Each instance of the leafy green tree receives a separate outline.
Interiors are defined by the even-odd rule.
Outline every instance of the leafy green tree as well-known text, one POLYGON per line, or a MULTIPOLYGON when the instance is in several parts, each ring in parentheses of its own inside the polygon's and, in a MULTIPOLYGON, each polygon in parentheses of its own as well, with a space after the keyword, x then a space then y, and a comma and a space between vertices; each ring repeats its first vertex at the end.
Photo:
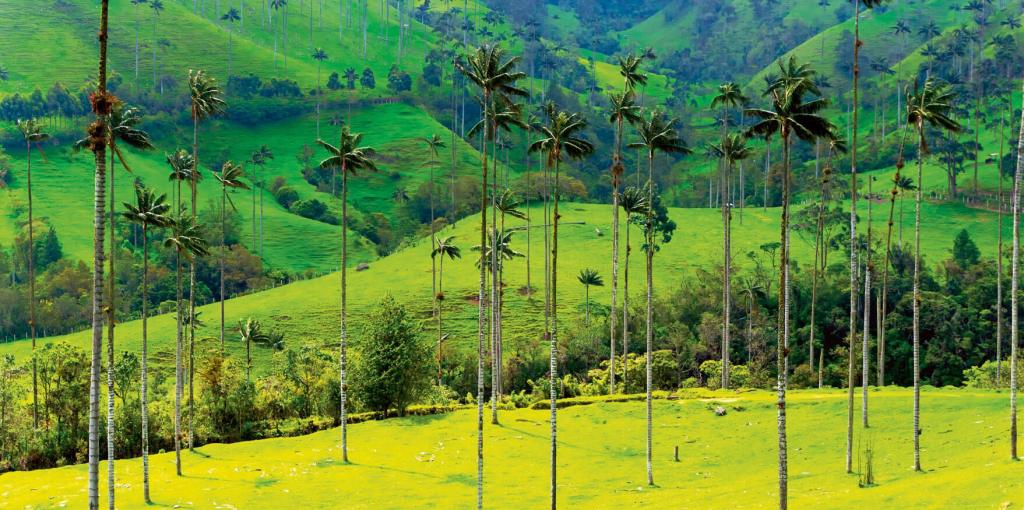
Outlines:
POLYGON ((961 268, 966 269, 978 263, 980 259, 980 252, 977 246, 971 238, 966 229, 962 229, 957 235, 954 240, 953 251, 953 259, 961 268))
MULTIPOLYGON (((946 131, 955 132, 960 130, 960 125, 949 116, 952 112, 955 95, 947 85, 929 78, 922 87, 916 86, 914 91, 907 97, 907 124, 913 126, 918 135, 918 183, 923 182, 923 162, 929 151, 926 136, 926 125, 946 131)), ((914 278, 913 285, 913 356, 914 378, 914 411, 913 415, 914 435, 914 471, 921 471, 920 454, 920 335, 921 267, 920 244, 922 189, 918 186, 915 204, 914 278)))
POLYGON ((143 268, 141 294, 142 345, 141 350, 141 417, 143 468, 143 493, 145 502, 150 503, 149 489, 148 436, 148 331, 147 326, 149 295, 149 230, 153 228, 160 229, 170 226, 172 221, 169 215, 171 207, 166 201, 166 195, 157 195, 150 189, 138 186, 135 191, 136 199, 135 204, 124 203, 125 210, 122 214, 126 220, 141 227, 143 252, 143 268))
POLYGON ((647 302, 646 319, 646 466, 648 485, 654 486, 652 448, 652 384, 651 358, 653 349, 653 254, 656 249, 655 234, 653 161, 656 153, 673 154, 688 154, 692 152, 675 129, 676 119, 667 119, 662 111, 656 109, 636 125, 639 141, 630 144, 630 147, 646 151, 648 164, 647 200, 652 206, 647 208, 645 228, 646 248, 646 298, 647 302))
MULTIPOLYGON (((42 130, 42 126, 34 119, 18 120, 16 124, 24 139, 26 151, 26 176, 28 203, 28 229, 29 243, 28 258, 29 308, 29 327, 33 354, 36 349, 35 287, 34 248, 34 227, 32 182, 31 177, 32 147, 48 139, 49 135, 42 130)), ((32 391, 33 413, 33 427, 38 429, 38 385, 37 364, 33 355, 33 387, 32 391)))
POLYGON ((417 328, 404 308, 389 295, 382 299, 369 315, 358 363, 355 368, 355 383, 353 389, 359 401, 371 410, 384 415, 391 409, 395 409, 399 416, 404 415, 407 407, 416 401, 430 385, 431 373, 431 355, 429 346, 417 336, 417 328))
POLYGON ((220 17, 220 20, 227 22, 228 40, 227 63, 227 75, 230 80, 231 74, 232 52, 232 46, 233 24, 241 19, 238 10, 232 7, 220 17))
MULTIPOLYGON (((360 85, 365 89, 375 89, 376 85, 375 77, 372 68, 366 67, 362 72, 360 79, 360 85)), ((350 90, 355 88, 354 87, 350 87, 350 90)))
POLYGON ((238 327, 239 336, 246 346, 246 383, 251 382, 252 358, 251 348, 253 342, 260 343, 270 341, 270 336, 263 328, 259 320, 250 317, 248 318, 239 320, 238 327))
POLYGON ((347 125, 342 127, 338 147, 319 139, 317 143, 329 152, 329 157, 321 161, 319 167, 340 171, 342 178, 341 262, 341 300, 340 319, 341 323, 340 344, 340 391, 341 399, 340 406, 341 418, 342 452, 343 461, 348 464, 347 442, 346 381, 347 315, 347 264, 348 248, 347 241, 348 219, 347 197, 349 175, 355 176, 361 171, 376 171, 377 168, 373 160, 375 153, 373 148, 360 145, 363 135, 360 133, 352 134, 347 125))

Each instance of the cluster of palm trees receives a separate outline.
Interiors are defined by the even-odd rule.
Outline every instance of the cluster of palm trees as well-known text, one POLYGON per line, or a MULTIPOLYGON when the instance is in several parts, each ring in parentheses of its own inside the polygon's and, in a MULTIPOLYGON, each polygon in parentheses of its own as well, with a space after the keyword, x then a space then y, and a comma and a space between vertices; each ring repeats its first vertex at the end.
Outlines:
MULTIPOLYGON (((135 203, 125 204, 124 218, 143 229, 143 314, 142 401, 144 489, 148 502, 148 447, 146 443, 146 335, 149 232, 154 229, 172 229, 164 244, 176 254, 177 316, 175 394, 175 441, 177 473, 181 475, 181 407, 186 324, 189 330, 189 367, 194 366, 195 295, 195 258, 210 253, 196 222, 196 186, 199 180, 198 134, 200 122, 223 111, 223 102, 216 84, 202 72, 189 73, 194 136, 192 152, 180 151, 167 156, 177 188, 173 210, 166 197, 142 186, 135 189, 135 203), (190 183, 191 216, 182 209, 182 181, 190 183), (189 294, 186 311, 182 278, 182 262, 189 262, 189 294)), ((794 142, 828 141, 831 155, 842 146, 833 125, 821 114, 828 104, 813 81, 814 70, 791 59, 765 92, 768 108, 746 108, 743 113, 756 122, 741 134, 730 134, 724 121, 722 139, 713 152, 722 160, 722 176, 726 180, 733 164, 750 154, 744 139, 780 137, 783 151, 777 365, 779 484, 780 509, 787 506, 786 398, 790 331, 790 250, 791 150, 794 142)), ((653 256, 657 248, 654 233, 654 162, 656 153, 689 153, 676 128, 677 121, 656 108, 645 113, 635 102, 634 86, 647 80, 637 69, 643 57, 630 56, 620 61, 626 90, 612 98, 616 143, 612 166, 613 198, 612 317, 617 317, 618 208, 644 219, 646 273, 647 479, 653 485, 651 351, 653 340, 653 256), (627 145, 647 155, 647 188, 618 192, 622 170, 623 127, 627 123, 636 125, 636 141, 627 145)), ((491 361, 500 367, 500 281, 497 262, 503 241, 493 216, 490 230, 487 224, 488 143, 496 156, 496 132, 522 123, 523 110, 514 100, 527 94, 516 85, 526 75, 516 70, 519 58, 509 57, 499 45, 483 45, 455 63, 459 71, 481 91, 481 163, 477 405, 478 507, 483 507, 483 458, 484 372, 488 306, 492 312, 491 361), (489 300, 486 288, 489 269, 492 287, 489 300)), ((106 158, 109 149, 112 168, 117 158, 126 166, 116 141, 145 148, 149 138, 135 127, 138 118, 107 91, 108 0, 101 0, 97 89, 91 98, 95 118, 81 146, 93 151, 95 163, 94 230, 88 491, 90 508, 98 508, 99 417, 102 327, 108 325, 108 354, 113 352, 114 322, 112 288, 104 289, 105 227, 116 223, 112 205, 108 217, 106 158)), ((555 176, 549 192, 551 209, 545 208, 545 278, 545 337, 550 345, 551 507, 557 506, 558 286, 559 181, 562 163, 587 157, 595 148, 582 134, 587 124, 580 115, 549 103, 542 110, 547 122, 533 128, 538 136, 528 148, 542 155, 555 176)), ((923 161, 928 153, 928 127, 954 131, 960 126, 949 117, 953 95, 946 86, 930 78, 907 92, 906 120, 918 136, 918 183, 922 183, 923 161)), ((1011 455, 1016 459, 1016 365, 1019 319, 1018 312, 1019 219, 1021 174, 1024 167, 1024 120, 1023 116, 1013 195, 1013 251, 1011 287, 1011 455)), ((317 141, 330 154, 319 166, 339 170, 342 176, 342 224, 347 224, 348 177, 376 169, 373 148, 361 146, 361 136, 343 125, 338 145, 317 141)), ((915 469, 920 470, 920 237, 922 190, 918 185, 915 203, 913 322, 915 469)), ((851 148, 851 312, 849 345, 850 439, 852 435, 853 372, 857 295, 856 202, 857 194, 856 161, 857 131, 854 127, 851 148)), ((347 462, 346 391, 347 301, 347 229, 342 227, 340 335, 339 356, 343 461, 347 462)), ((856 0, 853 123, 856 127, 860 7, 873 8, 882 0, 856 0)), ((217 176, 225 203, 229 189, 241 188, 241 167, 228 163, 217 176)), ((714 104, 728 109, 744 102, 735 87, 727 84, 721 88, 714 104)), ((432 255, 442 258, 460 256, 450 237, 437 241, 432 227, 432 255)), ((729 264, 731 205, 723 199, 723 244, 726 268, 729 264)), ((46 136, 28 121, 21 125, 28 151, 46 136)), ((723 298, 724 331, 728 332, 729 269, 725 270, 723 298)), ((442 279, 439 275, 435 296, 440 348, 442 279)), ((723 336, 723 387, 728 385, 728 333, 723 336)), ((114 506, 113 461, 109 473, 109 505, 114 506)), ((611 358, 614 367, 616 327, 612 318, 611 358)), ((496 186, 491 189, 492 210, 499 211, 496 186)), ((628 338, 626 305, 624 301, 623 347, 628 338)), ((287 5, 283 0, 274 0, 271 5, 287 5)), ((433 154, 439 146, 432 138, 433 154)))

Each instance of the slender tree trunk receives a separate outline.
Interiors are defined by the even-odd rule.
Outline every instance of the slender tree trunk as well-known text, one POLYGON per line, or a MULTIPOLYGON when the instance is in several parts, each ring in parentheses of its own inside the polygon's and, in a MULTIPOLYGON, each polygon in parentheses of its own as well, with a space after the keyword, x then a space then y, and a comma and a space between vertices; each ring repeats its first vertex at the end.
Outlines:
POLYGON ((813 374, 814 369, 814 347, 816 328, 816 309, 819 275, 821 271, 820 264, 820 258, 823 243, 822 241, 825 203, 827 190, 824 181, 821 182, 820 199, 818 206, 815 235, 815 245, 814 264, 812 268, 812 289, 810 313, 809 336, 809 354, 808 363, 813 374))
POLYGON ((926 153, 924 143, 923 120, 916 123, 919 136, 918 153, 918 184, 915 203, 915 223, 913 293, 913 386, 914 390, 913 415, 914 450, 914 471, 921 471, 920 454, 920 306, 921 302, 920 283, 920 238, 922 191, 923 161, 926 153))
POLYGON ((553 204, 553 215, 551 265, 551 299, 551 324, 549 369, 550 373, 550 419, 551 459, 550 500, 552 510, 557 507, 557 403, 559 380, 557 373, 558 336, 557 307, 557 268, 558 252, 559 196, 560 163, 559 159, 555 157, 555 170, 553 204))
POLYGON ((148 274, 149 260, 147 224, 143 222, 142 226, 143 260, 142 303, 142 338, 140 392, 143 478, 143 490, 144 500, 147 504, 151 503, 149 492, 149 464, 148 409, 148 332, 147 328, 148 316, 148 274))
POLYGON ((95 163, 94 188, 93 248, 92 301, 91 314, 92 332, 88 445, 89 466, 88 471, 88 497, 90 510, 98 510, 99 506, 99 420, 100 376, 102 361, 103 289, 105 182, 107 119, 111 105, 107 93, 107 76, 108 0, 101 0, 101 12, 99 35, 98 81, 93 103, 93 109, 97 120, 89 126, 89 131, 95 163))
POLYGON ((621 146, 623 123, 621 117, 616 121, 615 144, 615 153, 613 157, 612 174, 613 195, 612 242, 611 304, 609 315, 609 326, 610 330, 609 345, 609 394, 615 394, 615 372, 617 313, 616 309, 617 301, 619 262, 619 192, 621 177, 623 170, 621 159, 621 146))
POLYGON ((862 414, 862 428, 869 428, 868 394, 870 349, 869 344, 870 337, 871 283, 873 264, 871 249, 872 230, 871 226, 872 208, 871 200, 872 186, 872 179, 868 176, 867 231, 867 246, 865 251, 866 263, 864 271, 863 323, 862 350, 862 368, 861 372, 862 384, 861 390, 862 394, 861 410, 862 414))
MULTIPOLYGON (((347 395, 346 374, 347 364, 347 288, 347 209, 348 175, 345 158, 342 156, 342 217, 341 240, 342 244, 341 251, 341 295, 340 332, 340 352, 339 356, 340 368, 340 416, 342 451, 343 463, 349 463, 347 444, 347 395)), ((343 141, 338 147, 344 146, 343 141)))
MULTIPOLYGON (((486 319, 486 285, 487 271, 486 264, 480 263, 478 302, 478 340, 477 389, 477 509, 483 510, 483 474, 484 458, 483 454, 484 440, 483 435, 485 390, 484 377, 485 338, 487 332, 486 319)), ((482 175, 480 202, 481 219, 480 228, 480 246, 484 248, 487 244, 487 182, 488 178, 487 145, 485 141, 481 147, 482 175)), ((489 91, 484 90, 483 104, 484 108, 483 117, 485 134, 488 129, 488 111, 490 99, 489 91)))
MULTIPOLYGON (((492 382, 490 403, 491 411, 491 424, 499 424, 498 413, 499 385, 501 361, 500 346, 500 324, 498 314, 499 293, 500 293, 498 273, 498 254, 497 207, 496 202, 498 191, 499 169, 498 148, 495 136, 491 141, 492 147, 491 216, 491 246, 489 259, 491 292, 490 303, 491 337, 491 382, 492 382)), ((487 143, 487 137, 485 133, 483 144, 487 143)))
POLYGON ((116 249, 115 228, 115 153, 112 139, 111 138, 110 165, 110 208, 109 212, 110 224, 109 240, 110 250, 109 255, 108 294, 107 343, 107 435, 108 485, 108 506, 110 510, 115 510, 115 450, 114 439, 115 435, 114 380, 115 351, 114 346, 114 332, 116 317, 115 312, 116 308, 115 297, 115 253, 116 249))
POLYGON ((846 443, 846 473, 853 473, 853 437, 854 367, 857 312, 857 255, 858 251, 856 247, 857 207, 857 154, 858 132, 859 55, 860 49, 859 32, 860 10, 860 0, 855 0, 855 21, 853 69, 852 130, 852 143, 850 147, 851 163, 851 198, 850 221, 850 291, 848 387, 848 417, 846 443))
MULTIPOLYGON (((196 270, 194 256, 190 261, 189 270, 189 351, 189 373, 188 377, 189 403, 188 443, 190 451, 194 451, 194 404, 195 344, 195 324, 196 320, 195 303, 196 270)), ((191 213, 193 223, 198 224, 197 213, 197 192, 199 159, 198 152, 198 116, 194 114, 193 155, 193 168, 190 185, 191 199, 191 213)))
MULTIPOLYGON (((435 298, 437 309, 437 314, 436 318, 437 322, 437 382, 438 386, 442 385, 442 345, 443 341, 442 326, 442 309, 443 301, 439 299, 435 298)), ((439 296, 443 291, 443 261, 444 253, 439 253, 440 260, 438 264, 439 268, 438 290, 435 296, 439 296)))
POLYGON ((646 259, 646 349, 645 360, 646 382, 646 461, 647 481, 650 486, 654 486, 652 458, 653 454, 652 449, 652 392, 653 388, 652 365, 653 331, 653 282, 654 222, 653 211, 654 207, 653 178, 653 164, 654 154, 652 149, 648 151, 648 201, 646 229, 646 238, 647 246, 645 251, 646 259))
POLYGON ((1011 269, 1011 348, 1010 371, 1010 453, 1012 459, 1017 459, 1017 357, 1019 333, 1019 302, 1018 304, 1020 245, 1020 199, 1022 175, 1024 171, 1024 111, 1022 111, 1021 125, 1018 138, 1017 165, 1014 176, 1013 203, 1013 251, 1011 269))
POLYGON ((26 177, 27 183, 29 247, 27 255, 29 294, 29 327, 31 338, 32 356, 33 402, 33 428, 38 429, 39 424, 38 401, 38 377, 36 353, 36 334, 35 301, 34 240, 34 216, 31 171, 31 142, 26 140, 27 170, 26 177))
POLYGON ((778 327, 779 337, 777 343, 777 391, 778 463, 779 505, 781 510, 788 508, 788 453, 786 423, 786 394, 788 383, 788 350, 790 297, 789 288, 789 230, 790 208, 790 146, 788 133, 782 132, 783 150, 783 181, 780 256, 781 272, 778 327))
POLYGON ((1004 274, 1002 261, 1003 255, 1003 214, 1004 204, 1002 164, 1004 147, 1004 136, 1005 132, 1004 125, 1005 116, 1000 112, 1000 143, 999 158, 997 162, 998 196, 997 205, 998 209, 997 218, 997 252, 996 261, 997 273, 996 326, 996 349, 997 371, 996 386, 1001 388, 1002 380, 1001 365, 1002 361, 1003 291, 1003 282, 1004 274))
MULTIPOLYGON (((730 387, 730 339, 731 283, 731 208, 726 190, 729 186, 722 186, 722 210, 723 232, 723 311, 722 348, 722 376, 721 385, 724 390, 730 387)), ((728 183, 730 179, 730 163, 727 159, 724 163, 723 181, 728 183)))
POLYGON ((631 214, 627 212, 625 220, 625 248, 623 282, 623 295, 622 314, 623 318, 622 329, 622 373, 621 387, 624 393, 628 394, 627 375, 628 370, 629 336, 629 256, 631 251, 630 238, 630 229, 629 222, 631 214))
POLYGON ((221 225, 221 234, 220 238, 221 252, 219 260, 219 273, 220 315, 220 334, 221 354, 225 355, 225 283, 224 279, 225 273, 225 258, 227 249, 225 240, 226 220, 226 197, 227 193, 226 186, 222 182, 221 225))

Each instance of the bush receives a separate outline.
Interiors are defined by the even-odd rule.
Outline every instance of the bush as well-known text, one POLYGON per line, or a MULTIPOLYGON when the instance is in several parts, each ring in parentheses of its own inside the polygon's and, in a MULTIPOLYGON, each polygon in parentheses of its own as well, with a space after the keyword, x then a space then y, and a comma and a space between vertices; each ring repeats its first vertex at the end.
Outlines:
POLYGON ((433 363, 430 347, 418 338, 416 328, 405 309, 388 294, 368 317, 361 350, 352 378, 354 397, 368 409, 381 414, 386 414, 388 410, 394 408, 400 416, 404 415, 406 408, 429 390, 433 363))
POLYGON ((294 202, 291 211, 301 216, 333 225, 338 223, 337 218, 328 211, 327 205, 317 199, 309 199, 307 200, 301 200, 294 202))
MULTIPOLYGON (((964 383, 966 387, 971 388, 986 389, 1005 388, 1009 388, 1010 364, 1007 360, 1003 360, 1001 370, 1002 381, 1000 385, 997 380, 997 364, 993 361, 986 361, 982 365, 969 368, 964 371, 964 383)), ((1024 369, 1024 360, 1018 360, 1017 365, 1017 373, 1022 374, 1021 370, 1024 369)), ((1018 376, 1018 389, 1024 388, 1019 375, 1018 376)))
MULTIPOLYGON (((701 373, 705 375, 706 381, 706 387, 710 389, 721 389, 722 364, 720 360, 705 360, 699 367, 701 373)), ((730 378, 730 383, 732 388, 736 388, 749 387, 751 381, 750 372, 747 366, 743 365, 731 364, 730 369, 731 373, 730 378)), ((688 379, 681 387, 690 388, 695 382, 688 379)))

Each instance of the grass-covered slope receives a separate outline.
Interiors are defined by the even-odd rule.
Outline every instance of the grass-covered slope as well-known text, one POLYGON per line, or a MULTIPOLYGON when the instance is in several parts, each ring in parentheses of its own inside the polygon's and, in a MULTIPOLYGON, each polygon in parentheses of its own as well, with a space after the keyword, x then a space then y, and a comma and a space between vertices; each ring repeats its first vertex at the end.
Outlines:
MULTIPOLYGON (((337 429, 300 437, 227 445, 211 444, 183 454, 184 477, 175 477, 173 453, 151 457, 152 497, 156 506, 213 508, 290 508, 301 502, 302 508, 403 509, 469 508, 475 503, 476 415, 466 410, 446 415, 408 418, 358 424, 349 428, 350 465, 341 464, 337 429)), ((790 392, 789 415, 789 497, 793 508, 839 509, 862 508, 1014 508, 1024 502, 1021 465, 1009 459, 1006 442, 1008 398, 1005 393, 926 389, 922 395, 922 474, 912 471, 913 448, 910 431, 911 391, 889 388, 870 392, 872 427, 867 433, 856 430, 858 451, 873 444, 876 487, 858 488, 858 475, 843 473, 846 394, 840 390, 790 392)), ((762 509, 777 504, 775 397, 769 393, 698 393, 679 400, 654 401, 654 488, 645 484, 644 403, 606 403, 565 408, 559 412, 558 489, 560 505, 579 508, 762 509), (711 411, 716 404, 726 407, 727 415, 719 417, 711 411), (680 463, 672 460, 674 446, 680 448, 680 463)), ((503 425, 485 427, 485 504, 491 508, 540 508, 548 502, 548 411, 519 410, 504 413, 503 425)), ((0 475, 0 495, 10 508, 76 508, 85 505, 86 465, 0 475)), ((142 508, 140 459, 117 461, 118 501, 121 508, 142 508)), ((862 457, 854 465, 858 473, 866 468, 862 457)))
MULTIPOLYGON (((287 344, 295 346, 308 341, 337 342, 339 277, 334 274, 227 301, 227 324, 252 316, 261 319, 265 325, 285 332, 287 344)), ((357 350, 363 316, 388 292, 424 321, 424 334, 434 329, 429 321, 431 307, 430 240, 425 240, 370 264, 369 270, 349 273, 349 307, 357 350)), ((611 213, 606 205, 562 204, 563 224, 560 229, 559 283, 561 318, 567 325, 580 318, 585 289, 575 281, 581 269, 593 267, 609 279, 611 213)), ((711 209, 672 209, 669 213, 679 226, 671 242, 661 248, 655 260, 655 291, 664 293, 676 287, 681 277, 699 267, 711 270, 721 262, 720 211, 711 209)), ((476 343, 476 296, 479 273, 474 264, 479 235, 478 218, 472 217, 442 231, 439 235, 454 235, 464 258, 444 264, 445 327, 455 348, 469 352, 476 343)), ((535 224, 530 237, 532 300, 519 290, 526 284, 526 260, 518 258, 506 264, 504 331, 509 346, 524 340, 540 340, 543 311, 543 260, 542 229, 535 224)), ((972 235, 985 257, 995 253, 996 223, 994 214, 957 205, 923 205, 922 249, 929 265, 948 257, 954 237, 964 225, 971 225, 972 235)), ((747 208, 741 225, 737 210, 733 242, 736 264, 750 268, 745 253, 759 250, 759 245, 778 240, 778 209, 747 208)), ((150 352, 155 354, 159 364, 173 360, 175 327, 171 314, 149 320, 150 352)), ((643 260, 640 256, 638 230, 632 227, 634 254, 630 261, 632 302, 637 303, 643 297, 643 260)), ((207 325, 196 332, 201 345, 214 346, 219 335, 219 307, 214 304, 200 308, 207 325)), ((118 325, 118 348, 138 350, 141 331, 139 320, 118 325)), ((801 265, 809 265, 813 257, 813 241, 794 234, 792 248, 801 265)), ((11 353, 21 360, 30 355, 29 341, 0 344, 0 354, 11 353)), ((89 346, 89 331, 42 340, 64 340, 83 348, 89 346)), ((254 365, 267 368, 273 351, 259 347, 254 354, 254 365)), ((608 304, 611 286, 590 289, 594 303, 608 304)), ((875 231, 881 237, 886 222, 880 204, 876 204, 875 231)), ((525 232, 516 232, 512 247, 522 252, 527 250, 525 232)), ((911 239, 913 208, 905 207, 905 239, 911 239)), ((239 354, 245 347, 231 335, 228 348, 239 354)), ((531 209, 532 218, 540 217, 540 208, 531 209)), ((1004 237, 1009 235, 1009 223, 1004 221, 1004 237)), ((523 224, 518 220, 510 220, 509 226, 523 224)))

